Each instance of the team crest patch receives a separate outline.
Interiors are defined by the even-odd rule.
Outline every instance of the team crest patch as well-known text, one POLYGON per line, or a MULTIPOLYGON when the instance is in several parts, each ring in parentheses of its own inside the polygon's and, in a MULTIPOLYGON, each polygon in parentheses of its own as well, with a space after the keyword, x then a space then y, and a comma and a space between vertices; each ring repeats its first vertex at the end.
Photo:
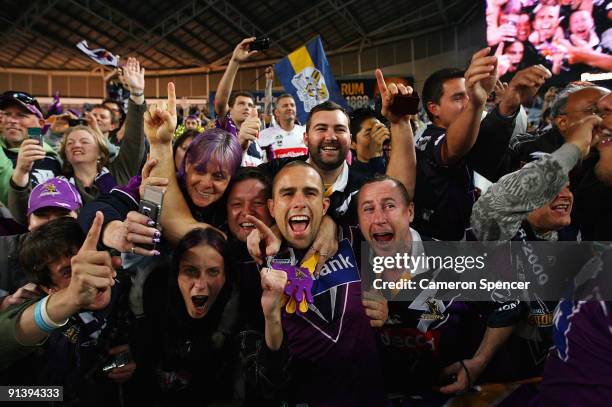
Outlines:
POLYGON ((426 303, 429 309, 429 311, 430 312, 421 314, 420 319, 425 320, 440 320, 444 319, 444 315, 440 312, 438 305, 434 299, 430 298, 426 300, 426 303))
POLYGON ((329 100, 329 92, 323 76, 319 70, 313 67, 306 67, 292 78, 291 82, 296 89, 299 100, 303 103, 304 111, 306 112, 310 112, 312 108, 328 100, 329 100))
POLYGON ((43 185, 43 190, 41 194, 40 195, 41 197, 46 196, 52 196, 59 195, 60 193, 57 189, 55 185, 51 183, 50 183, 43 185))

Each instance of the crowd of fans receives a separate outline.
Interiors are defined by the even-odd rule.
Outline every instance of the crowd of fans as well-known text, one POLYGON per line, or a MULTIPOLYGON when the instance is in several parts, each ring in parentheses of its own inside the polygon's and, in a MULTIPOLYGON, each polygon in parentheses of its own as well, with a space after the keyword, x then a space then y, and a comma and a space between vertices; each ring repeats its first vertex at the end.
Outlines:
POLYGON ((577 77, 580 73, 592 71, 593 67, 606 71, 612 70, 612 30, 609 22, 612 9, 610 3, 604 0, 487 0, 487 38, 489 46, 496 46, 499 57, 499 73, 502 78, 528 66, 538 63, 545 65, 556 75, 571 73, 577 77))
MULTIPOLYGON (((612 96, 608 89, 586 82, 569 83, 547 99, 547 112, 537 132, 527 133, 525 105, 542 91, 552 72, 543 65, 519 66, 509 83, 499 81, 501 60, 486 48, 474 53, 467 69, 449 68, 430 73, 420 94, 429 125, 418 125, 414 117, 392 108, 397 95, 411 95, 411 87, 386 82, 380 69, 376 71, 382 111, 362 109, 349 113, 330 100, 311 109, 306 124, 296 121, 296 100, 288 93, 277 98, 268 128, 258 113, 251 93, 231 91, 237 71, 258 51, 250 51, 251 37, 237 45, 217 90, 214 106, 217 120, 204 124, 197 115, 186 115, 178 128, 175 86, 169 82, 167 104, 147 106, 144 96, 144 69, 131 57, 121 73, 130 93, 126 114, 119 103, 105 101, 80 117, 70 112, 46 120, 36 98, 15 89, 2 94, 0 102, 0 376, 2 385, 62 386, 65 405, 243 405, 382 406, 441 405, 467 396, 491 403, 491 384, 514 405, 608 405, 612 392, 612 305, 609 300, 612 220, 612 96), (405 301, 398 290, 372 291, 364 281, 373 256, 419 255, 427 241, 465 241, 494 245, 513 243, 497 265, 501 274, 533 283, 532 289, 482 301, 429 289, 419 290, 416 299, 405 301), (542 301, 540 291, 556 278, 560 264, 571 264, 577 276, 585 263, 600 273, 597 278, 566 281, 570 294, 553 301, 542 301), (592 254, 582 262, 562 252, 539 254, 533 242, 570 241, 592 254), (159 218, 151 208, 151 193, 164 196, 159 218), (474 186, 475 172, 493 183, 485 190, 474 186)), ((424 267, 407 276, 416 281, 454 275, 453 269, 424 267)), ((408 277, 390 268, 381 274, 387 282, 408 277)))

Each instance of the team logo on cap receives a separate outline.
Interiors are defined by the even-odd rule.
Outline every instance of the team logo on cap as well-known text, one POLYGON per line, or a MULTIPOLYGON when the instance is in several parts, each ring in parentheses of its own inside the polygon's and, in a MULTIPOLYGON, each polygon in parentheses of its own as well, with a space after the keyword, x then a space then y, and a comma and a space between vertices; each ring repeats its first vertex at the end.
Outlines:
POLYGON ((48 183, 48 184, 43 185, 43 190, 40 195, 40 197, 47 196, 52 196, 59 195, 60 193, 57 189, 56 185, 52 183, 48 183))

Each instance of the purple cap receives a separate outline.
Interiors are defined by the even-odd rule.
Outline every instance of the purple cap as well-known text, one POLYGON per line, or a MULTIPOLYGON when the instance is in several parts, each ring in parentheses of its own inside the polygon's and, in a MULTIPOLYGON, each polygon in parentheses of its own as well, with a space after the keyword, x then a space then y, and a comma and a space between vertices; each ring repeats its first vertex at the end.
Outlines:
POLYGON ((23 92, 15 91, 7 91, 1 95, 0 100, 0 110, 12 104, 18 105, 24 108, 31 113, 42 119, 44 118, 42 111, 38 102, 35 98, 28 94, 23 92))
POLYGON ((76 187, 64 178, 52 178, 36 186, 32 191, 29 198, 27 214, 28 216, 38 209, 49 207, 56 207, 71 210, 76 210, 82 206, 81 196, 76 187))

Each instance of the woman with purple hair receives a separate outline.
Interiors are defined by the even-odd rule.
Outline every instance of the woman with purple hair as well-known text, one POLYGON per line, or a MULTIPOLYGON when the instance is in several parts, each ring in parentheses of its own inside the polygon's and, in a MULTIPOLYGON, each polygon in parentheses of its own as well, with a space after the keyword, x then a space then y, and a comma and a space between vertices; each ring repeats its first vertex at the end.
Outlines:
POLYGON ((242 157, 242 150, 236 137, 221 129, 215 128, 207 130, 194 138, 188 147, 178 173, 178 182, 186 197, 192 213, 197 218, 209 218, 211 214, 212 205, 225 213, 225 205, 220 205, 230 180, 240 165, 242 157), (203 207, 210 210, 202 211, 203 207))
MULTIPOLYGON (((176 170, 172 138, 176 124, 176 112, 169 96, 168 111, 152 107, 145 115, 145 132, 151 144, 151 154, 142 171, 142 177, 134 177, 127 185, 115 188, 109 195, 91 202, 81 215, 81 225, 87 229, 98 210, 104 213, 105 224, 101 239, 103 244, 120 252, 147 256, 160 255, 159 251, 141 246, 161 243, 161 234, 148 217, 137 212, 146 187, 151 186, 165 189, 161 219, 164 237, 170 244, 175 244, 188 232, 196 227, 223 228, 226 223, 225 193, 231 178, 240 165, 242 157, 242 149, 236 137, 221 129, 213 128, 196 135, 185 151, 184 158, 176 170)), ((168 84, 169 95, 174 93, 174 85, 168 84)))
POLYGON ((196 136, 186 149, 185 155, 176 172, 172 141, 176 125, 176 104, 174 84, 168 83, 168 103, 164 109, 154 108, 145 114, 145 132, 151 146, 150 159, 143 170, 143 185, 161 186, 166 188, 161 221, 166 239, 173 244, 179 241, 187 232, 196 227, 210 227, 221 228, 226 222, 225 193, 231 178, 240 166, 243 152, 237 137, 226 131, 218 128, 209 129, 196 136))

